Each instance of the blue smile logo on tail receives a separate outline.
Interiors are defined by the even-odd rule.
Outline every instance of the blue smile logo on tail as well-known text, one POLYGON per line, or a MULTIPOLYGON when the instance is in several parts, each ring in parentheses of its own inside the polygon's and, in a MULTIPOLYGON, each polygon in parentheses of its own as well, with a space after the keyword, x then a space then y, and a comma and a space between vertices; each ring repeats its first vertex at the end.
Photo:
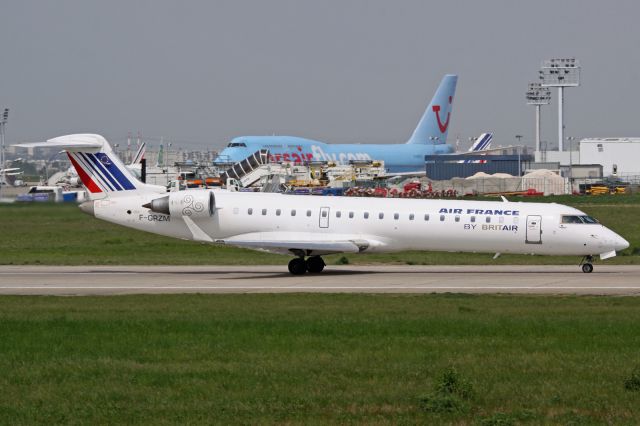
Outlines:
POLYGON ((408 144, 442 144, 446 143, 447 134, 450 123, 452 104, 455 93, 457 82, 457 75, 445 75, 442 80, 434 96, 408 142, 408 144))

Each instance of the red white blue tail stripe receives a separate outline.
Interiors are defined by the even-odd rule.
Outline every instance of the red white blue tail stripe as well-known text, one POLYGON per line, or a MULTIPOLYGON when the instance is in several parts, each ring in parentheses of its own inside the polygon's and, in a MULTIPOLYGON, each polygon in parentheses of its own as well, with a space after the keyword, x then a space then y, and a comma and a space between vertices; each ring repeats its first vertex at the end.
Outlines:
POLYGON ((121 164, 117 159, 111 157, 107 154, 102 152, 95 153, 83 152, 67 152, 69 158, 76 170, 85 187, 92 193, 111 192, 131 190, 136 190, 135 181, 127 171, 120 168, 121 164))
POLYGON ((144 141, 139 147, 136 153, 131 162, 131 164, 136 164, 141 163, 141 162, 145 155, 145 148, 146 144, 144 141))
MULTIPOLYGON (((493 133, 482 133, 476 140, 473 145, 469 148, 469 152, 477 152, 486 150, 490 148, 491 142, 493 137, 493 133)), ((464 160, 464 163, 485 163, 485 160, 464 160)))

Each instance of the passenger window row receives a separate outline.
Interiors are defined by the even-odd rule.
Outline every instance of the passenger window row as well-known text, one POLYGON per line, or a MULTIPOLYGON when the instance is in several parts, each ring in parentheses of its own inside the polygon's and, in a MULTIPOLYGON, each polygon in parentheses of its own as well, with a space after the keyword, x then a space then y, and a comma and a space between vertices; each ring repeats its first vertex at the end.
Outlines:
MULTIPOLYGON (((596 220, 588 216, 562 216, 562 223, 598 223, 596 220)), ((353 219, 355 216, 355 212, 349 210, 348 214, 348 218, 353 219)), ((407 218, 411 221, 415 220, 415 213, 410 213, 407 218)), ((342 212, 340 211, 335 211, 335 218, 342 218, 342 212)), ((398 213, 393 213, 393 220, 400 220, 400 214, 398 213)), ((384 219, 385 215, 385 212, 378 212, 378 219, 384 219)), ((423 221, 430 221, 430 214, 424 214, 423 221)), ((297 212, 295 208, 289 211, 292 217, 296 216, 297 212)), ((460 222, 461 218, 461 215, 457 215, 453 217, 455 222, 460 222)), ((322 210, 321 215, 323 217, 328 217, 328 210, 322 210)), ((281 216, 282 213, 282 209, 276 209, 275 212, 276 216, 281 216)), ((442 214, 438 218, 443 223, 446 219, 446 215, 442 214)), ((476 223, 476 216, 470 216, 469 219, 471 223, 476 223)), ((362 218, 367 219, 370 217, 370 213, 365 211, 362 218)), ((253 215, 253 208, 247 208, 247 215, 253 215)), ((268 213, 268 209, 261 209, 261 213, 264 217, 268 213)), ((312 210, 306 210, 306 217, 312 217, 312 210)), ((491 216, 486 216, 485 221, 487 223, 491 223, 491 216)), ((504 217, 499 217, 499 222, 504 223, 504 217)), ((234 208, 234 213, 237 213, 237 208, 234 208)), ((517 217, 514 217, 514 221, 517 221, 517 217)))

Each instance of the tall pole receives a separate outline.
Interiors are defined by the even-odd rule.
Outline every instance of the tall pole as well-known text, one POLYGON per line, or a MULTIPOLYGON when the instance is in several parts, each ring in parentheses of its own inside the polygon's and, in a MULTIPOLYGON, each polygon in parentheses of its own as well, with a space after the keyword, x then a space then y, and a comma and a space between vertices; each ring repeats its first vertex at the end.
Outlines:
POLYGON ((550 104, 551 94, 549 87, 542 87, 541 83, 529 83, 526 95, 527 104, 535 106, 535 144, 536 158, 540 159, 542 156, 540 136, 541 130, 541 106, 550 104))
POLYGON ((564 151, 563 147, 564 135, 564 117, 562 116, 564 111, 564 98, 563 100, 564 92, 564 87, 560 86, 558 89, 558 151, 564 151))
POLYGON ((4 160, 5 153, 4 138, 4 130, 5 124, 3 119, 0 123, 0 202, 2 199, 3 188, 6 183, 5 174, 4 167, 5 169, 4 160))
POLYGON ((576 138, 572 136, 568 136, 567 139, 569 143, 569 148, 570 154, 569 158, 570 162, 569 167, 569 179, 571 191, 573 194, 573 169, 572 171, 573 163, 572 158, 573 146, 573 142, 576 138))
POLYGON ((564 87, 578 87, 580 84, 580 66, 579 61, 574 58, 551 58, 553 59, 543 61, 539 76, 542 87, 558 87, 558 152, 564 152, 564 104, 564 87))
POLYGON ((0 123, 0 201, 2 198, 3 186, 8 183, 6 181, 5 163, 5 126, 7 125, 9 109, 5 107, 0 123))
POLYGON ((535 124, 536 122, 535 133, 535 148, 536 152, 539 152, 541 147, 540 140, 541 120, 540 122, 541 105, 537 104, 539 105, 535 105, 536 109, 536 117, 535 124))
POLYGON ((572 183, 572 139, 574 138, 570 137, 569 140, 570 160, 569 176, 569 180, 571 191, 571 193, 573 188, 572 183))

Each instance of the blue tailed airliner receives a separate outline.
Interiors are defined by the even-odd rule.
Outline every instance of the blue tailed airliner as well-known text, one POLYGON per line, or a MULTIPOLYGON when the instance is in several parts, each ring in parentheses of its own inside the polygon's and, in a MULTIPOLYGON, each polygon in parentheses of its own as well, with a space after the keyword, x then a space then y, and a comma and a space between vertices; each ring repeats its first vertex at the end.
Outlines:
POLYGON ((240 161, 259 150, 269 149, 270 162, 281 162, 305 163, 313 161, 329 161, 347 165, 351 161, 373 160, 384 161, 385 167, 389 173, 423 171, 425 167, 424 155, 449 154, 454 152, 454 148, 445 142, 450 124, 452 107, 457 81, 457 75, 445 75, 431 101, 410 138, 405 144, 330 144, 305 138, 290 136, 243 136, 234 138, 216 159, 213 163, 232 163, 240 161))

